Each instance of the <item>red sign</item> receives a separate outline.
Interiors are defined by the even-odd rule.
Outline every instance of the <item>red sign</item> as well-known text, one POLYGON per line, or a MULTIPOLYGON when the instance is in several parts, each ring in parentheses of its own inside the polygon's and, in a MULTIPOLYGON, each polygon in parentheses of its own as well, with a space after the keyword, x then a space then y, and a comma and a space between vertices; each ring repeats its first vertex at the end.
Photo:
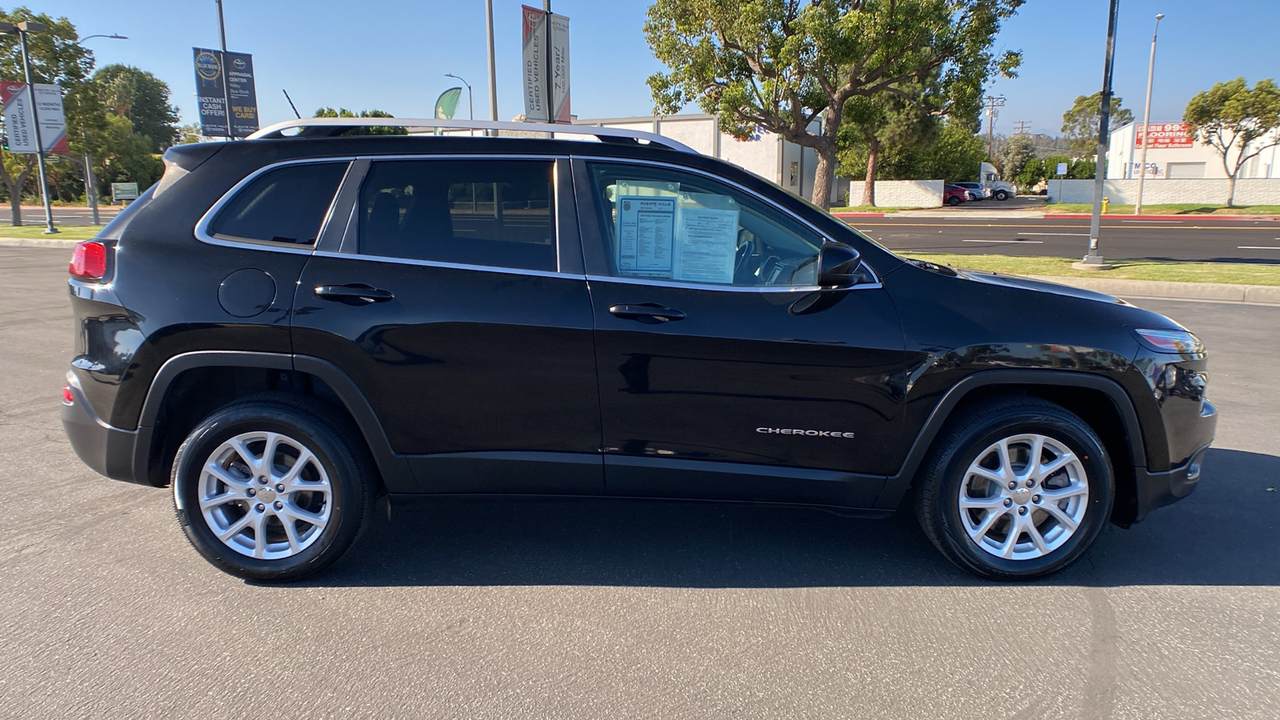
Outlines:
POLYGON ((1150 148, 1192 147, 1195 143, 1194 138, 1190 133, 1186 123, 1166 123, 1162 124, 1148 124, 1144 133, 1142 125, 1137 126, 1136 145, 1143 146, 1146 136, 1150 136, 1150 148))

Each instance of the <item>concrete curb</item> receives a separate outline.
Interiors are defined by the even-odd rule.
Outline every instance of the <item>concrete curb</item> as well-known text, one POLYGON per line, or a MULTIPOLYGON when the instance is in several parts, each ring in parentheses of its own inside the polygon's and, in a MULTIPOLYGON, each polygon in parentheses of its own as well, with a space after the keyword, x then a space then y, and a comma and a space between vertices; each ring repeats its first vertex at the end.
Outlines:
POLYGON ((1029 276, 1037 279, 1117 296, 1134 296, 1159 298, 1237 302, 1280 306, 1280 286, 1266 286, 1212 283, 1194 283, 1055 276, 1029 276))
POLYGON ((71 249, 82 240, 78 240, 57 238, 20 238, 0 237, 0 247, 27 247, 71 249))
POLYGON ((881 212, 834 212, 830 215, 839 219, 865 217, 885 217, 887 213, 881 212))

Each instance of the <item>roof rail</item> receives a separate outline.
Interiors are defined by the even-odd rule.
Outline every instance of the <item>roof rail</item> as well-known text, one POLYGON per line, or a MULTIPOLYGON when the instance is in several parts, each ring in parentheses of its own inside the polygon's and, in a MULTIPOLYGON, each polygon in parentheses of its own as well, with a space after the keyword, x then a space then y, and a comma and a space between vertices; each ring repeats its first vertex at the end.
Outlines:
POLYGON ((698 154, 691 148, 667 137, 644 131, 612 127, 601 127, 586 125, 545 124, 541 123, 452 120, 412 118, 301 118, 273 124, 250 134, 247 139, 266 139, 290 137, 331 137, 355 127, 398 127, 432 129, 436 128, 453 129, 490 130, 525 133, 550 133, 554 135, 592 136, 603 142, 632 142, 638 144, 642 141, 677 151, 698 154), (293 135, 285 135, 282 131, 297 128, 301 131, 293 135))

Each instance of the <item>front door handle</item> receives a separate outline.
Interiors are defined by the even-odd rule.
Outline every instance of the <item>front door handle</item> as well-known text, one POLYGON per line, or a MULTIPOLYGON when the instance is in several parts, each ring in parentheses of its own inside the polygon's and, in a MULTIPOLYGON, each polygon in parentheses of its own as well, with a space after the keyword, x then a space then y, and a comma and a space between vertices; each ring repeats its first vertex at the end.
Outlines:
POLYGON ((614 316, 625 319, 633 319, 649 323, 657 323, 674 321, 684 319, 686 316, 684 312, 655 303, 642 303, 640 304, 624 304, 614 305, 609 308, 609 312, 614 316))
POLYGON ((319 285, 314 288, 314 294, 321 299, 359 306, 388 301, 395 297, 392 292, 363 284, 348 284, 344 285, 319 285))

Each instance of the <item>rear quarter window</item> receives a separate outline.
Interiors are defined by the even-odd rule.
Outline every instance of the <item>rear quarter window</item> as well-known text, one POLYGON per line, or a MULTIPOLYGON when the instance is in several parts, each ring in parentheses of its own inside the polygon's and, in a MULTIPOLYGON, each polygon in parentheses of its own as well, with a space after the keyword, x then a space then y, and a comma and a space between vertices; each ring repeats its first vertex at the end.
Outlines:
POLYGON ((314 245, 331 203, 347 167, 345 162, 326 163, 308 163, 285 166, 266 171, 238 191, 217 214, 210 226, 211 235, 223 239, 301 245, 314 245))

